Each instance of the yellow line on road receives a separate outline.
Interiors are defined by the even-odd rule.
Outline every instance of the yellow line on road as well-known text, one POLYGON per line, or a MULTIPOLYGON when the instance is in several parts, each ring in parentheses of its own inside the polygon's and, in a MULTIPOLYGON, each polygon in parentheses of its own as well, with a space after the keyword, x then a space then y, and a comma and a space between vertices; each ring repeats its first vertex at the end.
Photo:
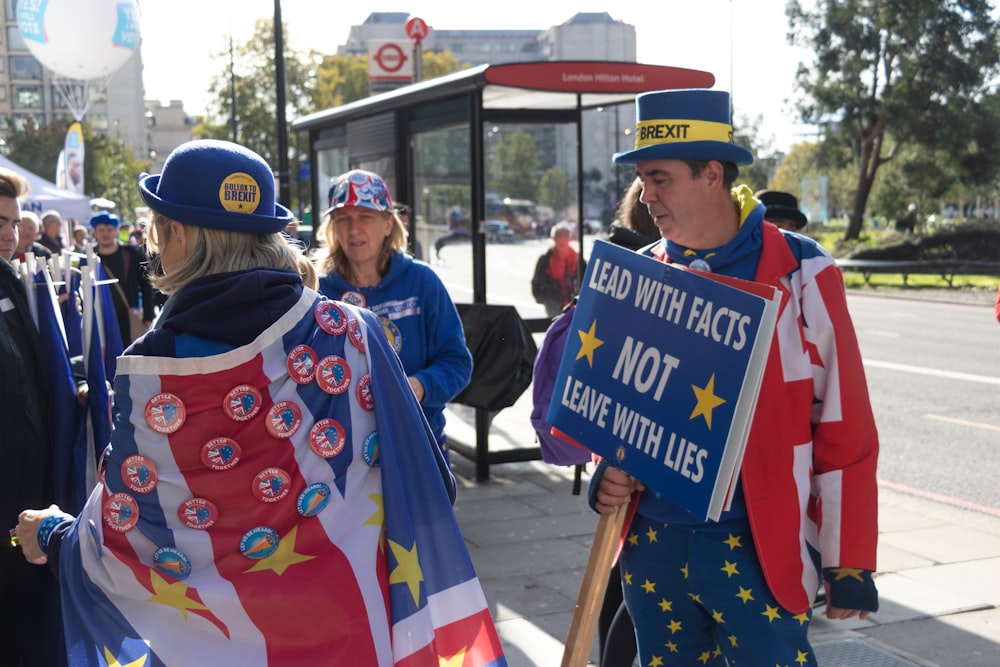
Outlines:
POLYGON ((925 417, 931 419, 947 422, 960 425, 967 426, 1000 432, 1000 426, 976 422, 960 419, 939 415, 931 414, 926 414, 925 417))

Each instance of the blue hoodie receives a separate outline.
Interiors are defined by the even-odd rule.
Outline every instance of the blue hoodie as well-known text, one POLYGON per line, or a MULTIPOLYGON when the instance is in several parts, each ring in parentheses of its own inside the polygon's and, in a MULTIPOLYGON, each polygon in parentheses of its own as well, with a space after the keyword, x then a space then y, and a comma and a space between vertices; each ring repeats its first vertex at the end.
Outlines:
POLYGON ((394 251, 387 273, 375 287, 360 288, 348 283, 338 271, 319 278, 319 291, 331 299, 348 301, 369 309, 379 317, 385 328, 387 337, 399 356, 406 374, 420 380, 426 392, 420 405, 439 443, 444 443, 445 418, 443 414, 444 406, 468 384, 472 371, 472 357, 467 347, 460 317, 441 280, 428 264, 394 251))

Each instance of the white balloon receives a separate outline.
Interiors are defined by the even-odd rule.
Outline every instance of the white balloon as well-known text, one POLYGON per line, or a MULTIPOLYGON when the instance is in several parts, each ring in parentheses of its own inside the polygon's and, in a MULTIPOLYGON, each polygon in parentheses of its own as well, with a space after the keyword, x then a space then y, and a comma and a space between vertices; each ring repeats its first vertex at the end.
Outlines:
POLYGON ((137 49, 140 37, 139 22, 139 8, 136 0, 19 0, 17 13, 19 29, 29 50, 36 59, 57 75, 74 79, 88 80, 107 77, 120 68, 137 49))

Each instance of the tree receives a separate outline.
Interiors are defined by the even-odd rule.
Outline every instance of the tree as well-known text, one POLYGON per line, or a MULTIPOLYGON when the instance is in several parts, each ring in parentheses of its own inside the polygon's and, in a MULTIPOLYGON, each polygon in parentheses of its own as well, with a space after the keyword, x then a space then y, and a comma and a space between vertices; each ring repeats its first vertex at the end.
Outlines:
MULTIPOLYGON (((132 220, 135 208, 144 205, 139 195, 136 184, 139 174, 151 170, 151 162, 135 158, 135 150, 116 137, 93 134, 88 122, 82 123, 85 152, 84 181, 84 191, 92 196, 101 196, 116 202, 119 213, 125 220, 132 220)), ((32 122, 27 123, 24 129, 12 131, 7 138, 8 157, 20 166, 48 180, 54 180, 59 152, 63 149, 70 120, 64 120, 39 128, 32 122)))
POLYGON ((422 72, 424 80, 435 78, 466 69, 470 67, 468 63, 460 63, 450 51, 423 51, 422 72))
POLYGON ((315 72, 316 76, 315 91, 315 108, 320 109, 336 107, 366 98, 369 94, 368 60, 366 55, 332 55, 323 57, 315 72))
POLYGON ((856 171, 856 186, 845 238, 856 239, 860 232, 866 207, 879 168, 895 156, 902 145, 916 141, 929 149, 966 153, 980 123, 970 123, 979 100, 986 94, 997 69, 1000 52, 997 23, 987 0, 970 0, 959 3, 943 0, 817 0, 814 8, 806 11, 798 0, 790 0, 787 8, 792 40, 816 54, 813 64, 801 64, 795 80, 804 97, 798 108, 804 121, 837 133, 850 147, 856 171))
MULTIPOLYGON (((235 140, 259 154, 273 167, 277 167, 276 85, 273 19, 260 19, 255 23, 254 34, 247 43, 233 47, 233 65, 230 69, 229 47, 217 53, 215 59, 225 63, 224 69, 212 79, 209 90, 212 97, 209 103, 208 114, 194 129, 196 137, 233 140, 233 115, 235 111, 237 131, 235 140)), ((285 73, 287 117, 292 118, 314 111, 316 102, 315 61, 313 55, 304 55, 289 48, 285 39, 285 73)), ((307 156, 306 138, 292 132, 289 137, 289 164, 294 165, 307 156)), ((293 168, 291 192, 296 192, 297 175, 293 168)))
POLYGON ((504 133, 497 146, 496 161, 491 170, 496 187, 504 197, 534 199, 536 195, 540 165, 537 147, 530 134, 521 129, 508 134, 504 133))
POLYGON ((557 166, 553 166, 544 172, 538 185, 537 198, 539 203, 550 207, 556 211, 564 209, 574 202, 574 194, 569 182, 569 178, 565 171, 557 166))

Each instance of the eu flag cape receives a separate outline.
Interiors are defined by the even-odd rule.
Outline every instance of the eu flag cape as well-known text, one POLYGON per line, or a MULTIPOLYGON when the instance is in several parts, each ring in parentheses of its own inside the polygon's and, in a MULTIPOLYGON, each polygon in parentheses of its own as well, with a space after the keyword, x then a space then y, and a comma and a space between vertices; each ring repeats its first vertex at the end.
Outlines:
POLYGON ((304 291, 301 300, 249 345, 218 354, 183 358, 123 356, 115 380, 116 420, 111 450, 103 462, 102 480, 61 542, 59 563, 70 664, 79 665, 349 665, 355 667, 464 666, 506 665, 483 593, 457 526, 432 448, 436 444, 378 321, 371 313, 304 291))

